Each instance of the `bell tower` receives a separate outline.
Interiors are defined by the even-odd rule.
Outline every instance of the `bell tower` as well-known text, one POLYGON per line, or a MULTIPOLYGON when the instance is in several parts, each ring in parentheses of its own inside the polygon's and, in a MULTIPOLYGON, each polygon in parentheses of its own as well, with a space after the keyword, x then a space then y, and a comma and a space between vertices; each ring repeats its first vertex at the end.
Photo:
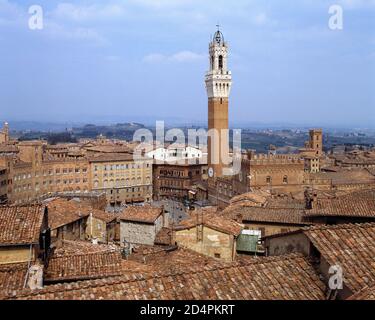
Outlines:
POLYGON ((3 128, 0 132, 0 143, 8 143, 9 141, 9 126, 7 122, 5 122, 3 126, 3 128))
POLYGON ((222 176, 224 166, 223 157, 228 157, 229 153, 228 115, 229 98, 232 82, 231 71, 228 70, 228 45, 225 41, 222 32, 218 29, 209 45, 209 70, 206 75, 205 80, 208 99, 208 127, 209 131, 208 144, 208 170, 209 177, 214 179, 222 176))

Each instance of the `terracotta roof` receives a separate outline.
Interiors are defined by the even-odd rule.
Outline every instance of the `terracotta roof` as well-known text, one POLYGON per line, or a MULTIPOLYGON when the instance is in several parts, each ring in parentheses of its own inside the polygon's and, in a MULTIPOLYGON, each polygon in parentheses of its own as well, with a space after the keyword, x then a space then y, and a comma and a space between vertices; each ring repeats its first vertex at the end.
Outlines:
POLYGON ((120 146, 112 145, 108 146, 95 146, 87 148, 85 149, 88 151, 96 152, 101 153, 109 153, 113 154, 118 153, 127 153, 127 154, 131 153, 132 149, 127 146, 120 146))
POLYGON ((311 216, 339 216, 362 217, 371 217, 375 218, 375 190, 369 190, 365 191, 355 192, 342 196, 334 198, 319 198, 314 202, 313 209, 306 211, 306 215, 311 216))
POLYGON ((119 215, 120 220, 127 221, 145 223, 149 224, 153 224, 163 212, 163 209, 147 205, 145 206, 130 206, 124 209, 120 216, 119 215))
POLYGON ((89 161, 94 163, 99 162, 97 163, 104 162, 116 162, 131 161, 135 161, 134 158, 133 154, 129 154, 125 153, 123 154, 115 153, 113 154, 110 153, 101 155, 95 156, 93 156, 89 158, 89 161))
POLYGON ((69 224, 89 216, 92 209, 86 206, 82 205, 75 201, 70 201, 66 199, 56 198, 54 199, 50 199, 45 201, 48 208, 48 215, 49 225, 51 228, 53 230, 65 225, 69 224))
POLYGON ((93 217, 99 220, 101 220, 107 223, 113 222, 113 221, 117 219, 117 215, 105 212, 105 211, 100 210, 96 209, 92 209, 92 213, 93 217))
POLYGON ((282 209, 257 207, 242 205, 237 205, 228 207, 223 211, 223 215, 233 219, 240 220, 243 222, 258 222, 273 223, 288 224, 305 225, 309 225, 312 223, 305 221, 304 210, 296 209, 288 209, 280 208, 282 209))
MULTIPOLYGON (((190 229, 202 224, 207 227, 212 229, 232 235, 237 236, 242 232, 243 226, 235 221, 221 216, 217 213, 207 212, 203 210, 203 214, 196 212, 192 213, 190 218, 181 222, 176 228, 176 231, 181 230, 190 229)), ((201 211, 202 209, 197 209, 201 211)))
POLYGON ((172 230, 168 228, 162 228, 157 234, 154 243, 157 245, 171 245, 172 235, 172 230))
POLYGON ((129 259, 142 263, 153 269, 153 272, 163 273, 168 272, 180 272, 184 270, 189 272, 207 267, 207 266, 214 267, 228 266, 230 263, 200 254, 190 249, 173 246, 149 246, 143 245, 141 246, 137 246, 133 251, 132 255, 129 256, 129 259))
POLYGON ((275 208, 294 209, 305 209, 306 205, 305 200, 303 199, 295 199, 291 197, 286 197, 284 198, 269 198, 264 205, 264 207, 271 208, 275 208))
POLYGON ((116 247, 104 245, 94 245, 90 243, 74 242, 64 241, 62 247, 56 249, 49 261, 45 274, 45 281, 50 282, 80 280, 100 278, 112 276, 121 275, 122 265, 122 258, 120 252, 116 247))
POLYGON ((10 264, 0 265, 0 295, 11 292, 15 290, 19 290, 23 289, 24 284, 26 277, 28 269, 28 263, 18 263, 14 264, 10 264))
POLYGON ((248 263, 216 267, 207 266, 193 271, 172 272, 163 274, 156 274, 152 276, 138 275, 130 275, 119 277, 48 286, 41 290, 31 292, 27 290, 12 297, 19 299, 32 299, 51 300, 55 299, 92 300, 100 300, 104 299, 115 300, 209 300, 215 299, 220 300, 304 300, 325 299, 325 286, 315 273, 311 264, 301 255, 292 255, 273 258, 259 258, 248 263))
POLYGON ((372 282, 375 282, 375 223, 369 224, 354 224, 331 226, 323 226, 308 228, 303 231, 313 244, 320 252, 326 261, 331 265, 341 265, 345 279, 344 282, 352 292, 356 292, 372 282))
POLYGON ((348 300, 362 300, 360 301, 367 300, 375 300, 375 284, 372 285, 368 286, 367 286, 363 288, 359 291, 357 292, 347 299, 348 300))
POLYGON ((0 144, 0 152, 3 153, 17 153, 19 152, 18 148, 14 145, 0 144))
POLYGON ((45 211, 45 207, 41 205, 32 205, 30 206, 20 206, 0 207, 0 246, 9 245, 17 245, 38 243, 43 221, 45 211))
POLYGON ((257 205, 259 206, 263 205, 266 201, 268 196, 270 196, 270 194, 268 194, 265 192, 259 193, 261 192, 254 193, 256 192, 251 192, 243 194, 233 197, 230 201, 231 204, 235 204, 241 202, 250 202, 255 204, 253 205, 257 205))
POLYGON ((365 183, 375 183, 375 178, 367 169, 363 168, 352 168, 354 169, 343 170, 336 172, 321 172, 312 174, 312 179, 327 179, 331 180, 334 185, 346 184, 365 183))

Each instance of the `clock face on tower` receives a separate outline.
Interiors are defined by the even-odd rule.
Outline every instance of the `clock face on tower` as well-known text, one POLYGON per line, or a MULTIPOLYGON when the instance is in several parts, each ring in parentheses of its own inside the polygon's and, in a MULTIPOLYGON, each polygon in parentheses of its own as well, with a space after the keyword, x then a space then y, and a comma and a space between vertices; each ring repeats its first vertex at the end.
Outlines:
POLYGON ((213 168, 209 168, 208 173, 208 174, 211 179, 214 175, 214 171, 213 168))

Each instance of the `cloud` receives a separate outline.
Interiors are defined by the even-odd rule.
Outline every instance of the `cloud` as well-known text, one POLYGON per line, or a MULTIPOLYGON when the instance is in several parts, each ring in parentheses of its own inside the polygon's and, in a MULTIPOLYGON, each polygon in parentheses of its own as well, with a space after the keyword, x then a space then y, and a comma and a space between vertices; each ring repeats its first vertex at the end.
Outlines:
POLYGON ((43 32, 49 37, 53 38, 76 41, 86 41, 100 46, 108 44, 108 41, 102 36, 94 29, 81 27, 68 27, 57 23, 51 20, 45 20, 45 26, 43 32))
POLYGON ((146 62, 152 63, 155 62, 159 62, 167 60, 167 57, 165 55, 154 53, 148 55, 142 59, 146 62))
POLYGON ((10 24, 20 22, 21 19, 25 17, 25 13, 20 6, 17 5, 6 0, 0 0, 0 25, 10 24))
POLYGON ((77 22, 99 20, 106 20, 118 18, 123 16, 125 12, 125 6, 118 4, 108 4, 104 5, 100 4, 96 4, 87 6, 83 6, 77 5, 70 3, 60 3, 54 11, 52 11, 51 16, 58 19, 71 20, 77 22))
POLYGON ((149 63, 160 62, 166 62, 166 61, 182 63, 185 62, 190 62, 200 60, 206 58, 206 54, 200 54, 189 51, 183 51, 173 54, 169 55, 165 55, 158 53, 153 53, 148 55, 143 59, 144 61, 149 63))
POLYGON ((375 8, 375 0, 339 0, 339 4, 343 6, 346 9, 355 9, 368 8, 372 7, 375 8))
POLYGON ((183 62, 200 60, 205 58, 207 56, 203 54, 199 54, 189 51, 181 51, 171 56, 170 59, 171 60, 179 62, 183 62))

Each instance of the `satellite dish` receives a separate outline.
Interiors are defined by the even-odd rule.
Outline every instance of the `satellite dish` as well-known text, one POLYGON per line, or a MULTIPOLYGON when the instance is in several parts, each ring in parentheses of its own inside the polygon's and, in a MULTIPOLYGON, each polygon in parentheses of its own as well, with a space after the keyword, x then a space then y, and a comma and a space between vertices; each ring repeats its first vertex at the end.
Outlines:
POLYGON ((214 176, 214 172, 213 168, 209 168, 208 173, 209 177, 213 178, 212 177, 214 176))

